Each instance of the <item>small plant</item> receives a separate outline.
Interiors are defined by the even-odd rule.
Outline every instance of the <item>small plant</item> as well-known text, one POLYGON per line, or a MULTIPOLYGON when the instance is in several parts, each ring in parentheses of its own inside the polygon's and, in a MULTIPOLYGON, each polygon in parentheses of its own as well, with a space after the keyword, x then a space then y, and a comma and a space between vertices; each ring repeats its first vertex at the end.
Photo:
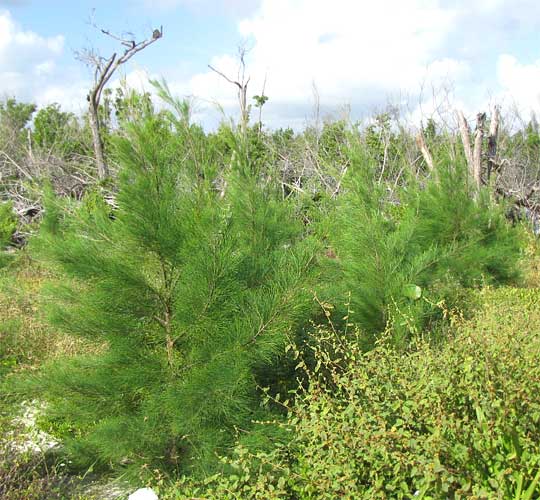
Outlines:
POLYGON ((0 204, 0 240, 5 244, 10 240, 17 227, 17 220, 15 215, 13 211, 13 206, 11 202, 4 202, 0 204))

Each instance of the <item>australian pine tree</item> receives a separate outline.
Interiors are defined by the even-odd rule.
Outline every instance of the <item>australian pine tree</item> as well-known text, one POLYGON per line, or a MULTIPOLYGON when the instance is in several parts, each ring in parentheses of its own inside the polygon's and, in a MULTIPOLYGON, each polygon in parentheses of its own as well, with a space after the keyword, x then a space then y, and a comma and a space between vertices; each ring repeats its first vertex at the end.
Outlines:
POLYGON ((91 354, 70 357, 46 366, 32 384, 48 402, 46 419, 69 431, 64 437, 67 453, 81 466, 127 467, 138 469, 143 464, 204 475, 218 467, 217 455, 226 453, 237 432, 249 433, 252 420, 269 417, 259 391, 260 379, 271 380, 274 362, 305 320, 312 305, 310 293, 313 246, 287 202, 283 202, 273 180, 251 164, 249 150, 242 138, 233 135, 235 151, 229 170, 222 172, 214 167, 213 154, 200 127, 190 125, 183 105, 177 104, 179 114, 157 113, 150 108, 138 119, 127 122, 113 149, 121 170, 115 213, 96 197, 71 208, 50 195, 38 247, 40 257, 56 267, 62 285, 50 288, 50 320, 62 330, 89 339, 96 347, 91 354))
POLYGON ((333 230, 328 232, 328 239, 338 258, 331 261, 329 290, 333 289, 337 296, 331 300, 338 304, 350 302, 351 315, 346 310, 347 319, 361 327, 362 335, 361 341, 366 348, 372 348, 377 337, 386 330, 396 345, 404 347, 416 333, 429 331, 431 324, 441 316, 443 302, 450 308, 461 301, 464 288, 518 281, 521 240, 519 228, 507 224, 503 207, 495 203, 487 188, 482 189, 476 200, 471 191, 466 163, 453 160, 445 151, 439 151, 435 159, 436 175, 419 179, 412 173, 408 173, 402 187, 385 183, 380 177, 373 161, 357 142, 349 150, 351 165, 343 184, 345 191, 338 201, 336 210, 330 213, 333 230))

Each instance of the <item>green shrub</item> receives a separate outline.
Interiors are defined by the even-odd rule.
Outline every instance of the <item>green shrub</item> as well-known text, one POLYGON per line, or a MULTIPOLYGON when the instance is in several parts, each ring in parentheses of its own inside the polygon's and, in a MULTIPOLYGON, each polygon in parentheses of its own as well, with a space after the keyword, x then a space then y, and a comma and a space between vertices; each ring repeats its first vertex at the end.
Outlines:
POLYGON ((132 469, 138 473, 141 466, 204 474, 219 466, 215 452, 226 453, 237 428, 250 429, 252 420, 269 415, 258 392, 258 377, 272 381, 273 363, 308 315, 311 305, 308 284, 313 253, 312 244, 303 238, 304 226, 296 220, 291 206, 279 200, 277 187, 258 173, 239 143, 223 197, 215 187, 215 166, 207 161, 204 137, 185 122, 151 114, 125 125, 125 136, 116 141, 116 157, 123 168, 119 181, 118 208, 113 212, 94 198, 80 205, 64 204, 49 196, 40 239, 34 242, 41 259, 58 270, 63 282, 50 290, 50 318, 53 324, 68 333, 99 342, 105 347, 97 353, 57 360, 45 367, 28 388, 46 400, 49 429, 62 429, 66 449, 75 465, 132 469))
POLYGON ((395 186, 390 194, 386 185, 380 182, 362 152, 352 148, 352 166, 336 211, 330 214, 331 228, 328 232, 328 240, 338 257, 332 263, 334 272, 330 276, 335 302, 339 302, 350 293, 357 323, 364 332, 361 341, 366 348, 372 347, 377 336, 391 324, 395 344, 405 346, 411 335, 423 331, 442 316, 437 305, 443 299, 449 307, 456 305, 463 307, 464 289, 491 283, 506 283, 518 280, 523 239, 519 228, 514 228, 506 222, 503 209, 492 202, 488 193, 483 191, 476 201, 469 191, 468 174, 464 166, 441 162, 436 177, 421 183, 411 178, 403 188, 395 186), (422 297, 430 300, 417 300, 422 297))
POLYGON ((3 245, 7 244, 10 240, 17 227, 17 220, 15 215, 13 211, 13 206, 11 202, 0 203, 0 240, 3 245))
POLYGON ((8 262, 8 257, 5 252, 6 247, 10 244, 13 235, 17 227, 17 220, 13 210, 13 206, 11 202, 0 202, 0 267, 8 262))
POLYGON ((503 289, 482 291, 483 312, 459 328, 456 335, 439 349, 421 340, 406 352, 396 350, 384 339, 370 352, 362 353, 355 342, 344 342, 325 328, 319 330, 315 349, 318 362, 313 370, 306 369, 309 383, 305 390, 297 392, 295 405, 285 402, 290 411, 287 423, 261 424, 281 427, 290 435, 290 443, 278 442, 270 453, 254 453, 246 447, 238 448, 235 458, 228 461, 233 473, 227 477, 215 477, 197 488, 188 483, 168 490, 164 498, 186 498, 190 495, 212 499, 333 499, 418 498, 431 499, 460 498, 529 500, 540 496, 540 366, 537 361, 540 350, 540 290, 503 289))

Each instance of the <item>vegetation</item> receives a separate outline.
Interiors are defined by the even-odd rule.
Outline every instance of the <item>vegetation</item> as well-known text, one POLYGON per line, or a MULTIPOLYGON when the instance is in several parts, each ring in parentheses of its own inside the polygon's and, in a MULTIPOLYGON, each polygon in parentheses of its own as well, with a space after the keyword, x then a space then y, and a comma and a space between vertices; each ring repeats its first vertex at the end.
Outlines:
MULTIPOLYGON (((316 365, 313 369, 300 362, 307 381, 295 394, 294 402, 282 402, 288 409, 288 421, 260 424, 280 427, 290 439, 277 443, 269 452, 255 452, 244 446, 237 447, 232 458, 226 460, 233 473, 227 477, 214 476, 204 498, 227 499, 249 498, 272 499, 442 498, 517 499, 536 499, 540 491, 540 450, 538 430, 540 411, 537 358, 540 346, 538 301, 539 289, 489 288, 475 293, 480 309, 473 319, 465 322, 454 316, 455 332, 443 345, 435 346, 418 337, 404 353, 393 349, 390 336, 386 336, 368 353, 360 352, 353 333, 351 342, 337 338, 333 324, 316 329, 312 339, 316 365)), ((164 498, 189 498, 200 493, 185 483, 164 491, 164 498)), ((296 350, 299 361, 305 356, 296 350)))
POLYGON ((494 204, 486 192, 475 202, 468 192, 467 171, 458 163, 441 165, 437 177, 429 180, 421 188, 413 180, 393 193, 393 199, 386 199, 385 186, 377 183, 369 169, 369 164, 362 158, 353 158, 346 193, 341 197, 339 209, 329 215, 336 227, 328 235, 339 261, 334 278, 342 298, 350 292, 352 309, 356 312, 355 323, 363 330, 366 347, 372 347, 375 337, 392 323, 393 343, 398 346, 406 346, 411 335, 425 330, 429 323, 441 315, 439 305, 442 301, 452 306, 459 304, 463 289, 491 283, 508 283, 517 280, 520 243, 519 231, 506 223, 503 210, 494 204))
MULTIPOLYGON (((540 494, 538 334, 538 257, 527 226, 518 220, 533 208, 535 169, 520 177, 526 196, 507 199, 514 170, 537 150, 533 123, 516 135, 502 129, 499 152, 511 165, 478 191, 456 134, 429 120, 421 133, 432 159, 419 152, 413 136, 394 112, 382 113, 364 127, 332 120, 302 131, 264 129, 261 114, 253 127, 245 119, 239 127, 223 124, 213 133, 190 122, 190 104, 173 98, 164 84, 154 83, 165 107, 155 108, 151 96, 126 89, 103 93, 98 114, 109 178, 97 180, 88 116, 80 120, 54 104, 42 109, 10 99, 0 107, 0 139, 11 148, 2 158, 0 233, 3 266, 0 270, 0 370, 3 410, 2 427, 11 437, 20 402, 35 401, 41 410, 35 425, 61 443, 55 450, 12 460, 9 443, 2 441, 0 476, 0 494, 29 499, 67 495, 78 474, 112 475, 153 485, 164 498, 499 498, 532 499, 540 494)), ((255 96, 259 112, 268 97, 255 96)))
POLYGON ((0 268, 9 260, 9 255, 6 255, 5 250, 10 246, 12 237, 17 227, 17 220, 15 215, 13 212, 12 203, 9 201, 0 204, 0 268))
POLYGON ((89 197, 67 217, 53 199, 49 200, 40 238, 35 242, 41 256, 64 273, 59 286, 51 289, 51 321, 65 331, 107 344, 105 351, 92 356, 87 354, 48 365, 32 384, 49 403, 48 413, 55 424, 75 430, 65 443, 78 465, 131 463, 139 469, 142 464, 203 473, 211 471, 216 451, 224 452, 235 427, 249 428, 251 420, 263 414, 256 395, 258 374, 268 380, 273 378, 267 367, 283 349, 310 308, 310 297, 306 290, 313 253, 307 240, 301 240, 303 229, 286 203, 277 200, 271 183, 261 185, 240 151, 228 179, 228 194, 222 197, 215 191, 212 169, 204 157, 178 159, 177 152, 192 136, 181 120, 166 128, 158 115, 151 114, 126 128, 126 136, 115 141, 117 158, 124 167, 119 179, 118 208, 112 216, 104 203, 89 204, 89 197))

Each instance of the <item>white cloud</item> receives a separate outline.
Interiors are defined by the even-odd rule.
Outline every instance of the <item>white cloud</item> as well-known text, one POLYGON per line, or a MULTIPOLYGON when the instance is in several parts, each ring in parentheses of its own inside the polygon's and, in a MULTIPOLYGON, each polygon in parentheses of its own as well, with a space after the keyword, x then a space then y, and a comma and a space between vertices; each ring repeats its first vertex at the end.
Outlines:
MULTIPOLYGON (((30 31, 24 31, 15 23, 8 11, 0 11, 0 72, 5 72, 25 74, 29 67, 32 70, 45 62, 49 62, 60 55, 63 50, 64 38, 60 35, 53 37, 42 37, 35 33, 30 31)), ((0 78, 0 86, 3 82, 0 78)), ((4 91, 8 89, 2 88, 4 91)))
MULTIPOLYGON (((419 109, 430 109, 434 113, 440 106, 432 97, 421 94, 421 85, 441 89, 452 85, 451 102, 444 103, 447 109, 454 105, 472 113, 509 94, 518 95, 524 106, 537 106, 540 64, 524 65, 503 55, 497 60, 502 48, 509 44, 517 50, 524 36, 534 36, 540 26, 540 4, 532 0, 481 0, 477 2, 434 0, 381 0, 369 3, 352 0, 263 0, 257 12, 239 22, 239 33, 251 48, 247 58, 250 79, 249 96, 260 93, 263 80, 267 76, 266 93, 270 99, 265 107, 266 122, 272 125, 283 125, 293 120, 297 123, 310 116, 313 99, 313 84, 317 89, 323 110, 336 110, 348 104, 357 113, 384 107, 390 97, 406 95, 414 103, 411 116, 419 116, 419 109)), ((236 89, 213 72, 207 71, 175 85, 186 93, 217 100, 231 113, 236 109, 236 89)), ((237 74, 238 60, 232 50, 214 58, 211 64, 232 78, 237 74)), ((448 101, 450 94, 443 91, 440 98, 448 101)))
MULTIPOLYGON (((54 100, 64 103, 74 104, 74 99, 69 99, 73 91, 64 85, 54 83, 55 79, 60 79, 59 69, 56 62, 62 55, 64 48, 64 37, 60 35, 49 37, 44 37, 31 31, 24 30, 16 23, 8 11, 0 11, 0 96, 14 96, 21 100, 32 100, 40 104, 46 104, 54 100)), ((65 77, 65 84, 69 85, 69 80, 65 77)))
MULTIPOLYGON (((442 55, 447 36, 455 27, 456 9, 441 7, 437 1, 413 0, 399 2, 384 0, 369 3, 344 0, 300 0, 292 2, 285 0, 264 0, 256 14, 239 22, 239 31, 252 47, 247 57, 250 80, 250 96, 260 93, 266 75, 266 93, 270 99, 265 109, 267 120, 277 122, 279 114, 286 121, 299 113, 308 116, 314 83, 317 88, 322 104, 334 108, 350 103, 353 108, 382 105, 391 93, 417 91, 421 82, 427 78, 434 80, 464 78, 471 72, 467 62, 442 55)), ((230 109, 235 106, 236 89, 214 73, 210 71, 193 76, 186 86, 190 93, 227 104, 230 109)), ((238 64, 234 53, 215 57, 211 64, 232 77, 236 76, 238 64)))
MULTIPOLYGON (((440 106, 430 89, 452 88, 452 92, 439 94, 446 108, 459 107, 472 114, 498 99, 508 102, 511 96, 524 108, 539 108, 540 61, 530 61, 521 50, 528 40, 534 40, 540 27, 540 3, 535 0, 413 0, 366 2, 353 0, 202 0, 130 0, 136 4, 165 9, 184 7, 205 13, 234 12, 239 19, 237 32, 250 48, 246 58, 247 74, 251 76, 248 97, 261 93, 266 78, 265 92, 270 98, 263 111, 264 120, 269 126, 300 125, 312 116, 314 84, 319 94, 322 114, 339 110, 349 104, 355 116, 383 108, 390 99, 405 100, 411 116, 418 117, 437 112, 440 106)), ((56 100, 71 109, 78 110, 84 107, 89 78, 82 78, 80 69, 71 72, 60 63, 65 44, 62 36, 45 37, 19 27, 7 11, 0 11, 0 95, 16 95, 22 99, 32 98, 40 104, 56 100)), ((193 95, 199 97, 199 114, 207 125, 221 120, 216 101, 231 115, 237 111, 237 88, 209 69, 187 78, 178 79, 171 68, 168 78, 169 87, 176 95, 193 95)), ((208 62, 231 78, 237 80, 238 60, 235 47, 217 47, 215 56, 208 62)), ((151 90, 145 72, 130 63, 125 69, 128 84, 140 90, 151 90)))
POLYGON ((498 81, 502 89, 500 98, 513 101, 521 112, 526 112, 532 110, 540 110, 540 59, 528 64, 519 62, 517 58, 511 55, 504 54, 499 56, 497 63, 497 75, 498 81))

